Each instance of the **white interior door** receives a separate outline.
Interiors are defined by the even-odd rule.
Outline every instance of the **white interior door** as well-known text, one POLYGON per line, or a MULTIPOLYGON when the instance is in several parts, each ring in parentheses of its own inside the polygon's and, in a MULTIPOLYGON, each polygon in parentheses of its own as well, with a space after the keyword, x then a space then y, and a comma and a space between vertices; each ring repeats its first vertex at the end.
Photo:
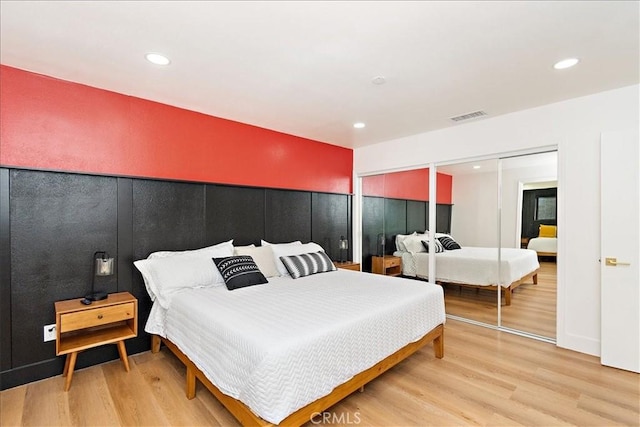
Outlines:
POLYGON ((601 364, 640 373, 640 176, 640 141, 638 130, 633 131, 602 133, 601 138, 601 364))

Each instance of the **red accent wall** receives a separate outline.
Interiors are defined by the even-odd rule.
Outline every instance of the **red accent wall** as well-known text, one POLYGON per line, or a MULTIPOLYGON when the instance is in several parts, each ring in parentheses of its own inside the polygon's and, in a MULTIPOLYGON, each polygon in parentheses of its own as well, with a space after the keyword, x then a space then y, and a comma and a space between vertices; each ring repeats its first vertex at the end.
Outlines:
POLYGON ((385 195, 384 189, 385 177, 384 173, 379 175, 366 176, 362 178, 362 194, 365 196, 373 196, 384 197, 385 195))
POLYGON ((441 204, 452 204, 452 193, 453 177, 450 175, 441 173, 437 173, 437 192, 436 203, 441 204))
MULTIPOLYGON (((375 196, 422 201, 429 201, 429 168, 397 172, 365 177, 363 179, 363 194, 369 196, 375 196)), ((437 173, 436 192, 436 203, 441 204, 452 204, 452 176, 441 173, 437 173)))
POLYGON ((346 194, 352 191, 353 150, 207 115, 154 102, 32 73, 6 66, 0 66, 0 165, 4 166, 98 174, 156 178, 329 192, 346 194))

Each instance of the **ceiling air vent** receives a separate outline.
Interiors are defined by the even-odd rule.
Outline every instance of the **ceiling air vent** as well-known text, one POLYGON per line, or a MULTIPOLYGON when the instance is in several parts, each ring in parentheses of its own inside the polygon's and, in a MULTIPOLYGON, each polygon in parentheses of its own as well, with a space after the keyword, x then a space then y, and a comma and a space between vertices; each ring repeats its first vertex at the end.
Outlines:
POLYGON ((455 122, 458 122, 462 121, 476 118, 480 117, 485 116, 488 114, 483 111, 477 111, 473 112, 451 118, 449 119, 455 122))

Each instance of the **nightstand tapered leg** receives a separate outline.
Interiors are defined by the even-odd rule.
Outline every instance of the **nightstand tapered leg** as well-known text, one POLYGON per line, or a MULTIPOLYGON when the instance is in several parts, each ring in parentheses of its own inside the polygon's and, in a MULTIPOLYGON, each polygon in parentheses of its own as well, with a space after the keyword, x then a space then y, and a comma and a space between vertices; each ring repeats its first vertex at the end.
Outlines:
POLYGON ((68 354, 65 358, 65 363, 63 373, 63 377, 66 377, 69 369, 70 355, 68 354))
POLYGON ((64 365, 68 365, 66 369, 66 378, 64 390, 67 391, 70 389, 71 382, 75 366, 77 356, 77 352, 73 352, 68 355, 67 356, 67 360, 64 365))
POLYGON ((129 372, 130 368, 129 367, 129 363, 124 342, 125 341, 118 341, 117 344, 118 349, 120 357, 124 365, 126 371, 129 372))

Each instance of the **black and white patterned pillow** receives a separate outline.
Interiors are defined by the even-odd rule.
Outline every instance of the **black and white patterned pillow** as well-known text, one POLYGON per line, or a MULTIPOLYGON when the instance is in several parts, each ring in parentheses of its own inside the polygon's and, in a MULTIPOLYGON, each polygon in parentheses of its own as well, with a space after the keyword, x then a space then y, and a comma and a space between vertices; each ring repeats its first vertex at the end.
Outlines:
POLYGON ((334 271, 337 269, 331 260, 325 252, 320 251, 313 253, 309 253, 297 255, 281 256, 280 259, 293 279, 295 279, 313 274, 334 271))
MULTIPOLYGON (((436 253, 440 253, 445 251, 445 249, 438 239, 436 239, 435 238, 433 247, 435 252, 436 253)), ((427 252, 429 252, 429 241, 423 239, 422 244, 427 252)))
POLYGON ((448 236, 442 236, 437 238, 440 243, 441 243, 445 250, 452 250, 461 249, 461 247, 452 237, 448 236))
POLYGON ((268 281, 258 268, 251 256, 246 256, 240 255, 221 258, 212 258, 221 275, 228 289, 233 290, 244 287, 268 283, 268 281))

